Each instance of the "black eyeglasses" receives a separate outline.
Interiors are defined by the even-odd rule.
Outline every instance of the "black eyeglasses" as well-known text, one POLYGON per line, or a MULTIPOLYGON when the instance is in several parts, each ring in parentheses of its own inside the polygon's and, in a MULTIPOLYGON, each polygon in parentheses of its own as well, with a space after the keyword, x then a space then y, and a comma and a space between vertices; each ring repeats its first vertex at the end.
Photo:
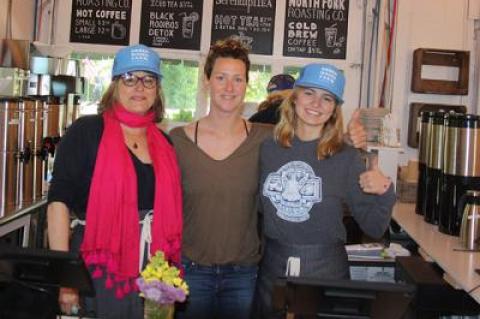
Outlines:
POLYGON ((122 82, 125 86, 132 87, 137 85, 138 81, 142 81, 141 82, 145 88, 150 89, 156 87, 157 83, 157 77, 156 77, 152 75, 138 76, 134 74, 130 73, 126 73, 120 76, 122 82))

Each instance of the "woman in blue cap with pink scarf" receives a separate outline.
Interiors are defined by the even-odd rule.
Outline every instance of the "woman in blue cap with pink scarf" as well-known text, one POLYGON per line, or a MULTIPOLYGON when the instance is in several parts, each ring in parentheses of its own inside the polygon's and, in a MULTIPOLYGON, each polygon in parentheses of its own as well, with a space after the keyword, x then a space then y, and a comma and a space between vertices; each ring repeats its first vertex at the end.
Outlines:
POLYGON ((292 265, 299 264, 298 275, 329 279, 344 279, 349 277, 347 256, 344 246, 346 235, 342 220, 344 211, 342 206, 347 206, 364 233, 374 237, 381 237, 388 227, 395 198, 391 181, 376 168, 365 172, 365 164, 361 159, 357 150, 343 142, 343 124, 341 108, 345 82, 344 73, 330 64, 309 64, 304 67, 295 83, 293 92, 280 106, 281 118, 274 131, 274 137, 265 141, 262 146, 260 156, 260 195, 264 217, 265 247, 258 282, 258 313, 256 318, 278 318, 280 314, 274 312, 271 305, 273 284, 278 277, 285 276, 289 258, 292 265))
POLYGON ((60 288, 59 301, 62 312, 69 314, 81 311, 82 315, 103 318, 143 318, 143 302, 139 296, 135 281, 149 257, 161 249, 170 261, 179 263, 182 232, 182 208, 180 175, 174 150, 170 142, 155 125, 163 119, 164 109, 161 87, 160 58, 156 52, 144 45, 134 45, 122 49, 116 54, 112 72, 112 82, 103 96, 99 106, 99 115, 82 117, 71 126, 63 137, 56 155, 52 180, 48 196, 48 232, 50 248, 56 250, 80 252, 90 271, 96 294, 94 298, 80 298, 77 291, 66 287, 60 288))

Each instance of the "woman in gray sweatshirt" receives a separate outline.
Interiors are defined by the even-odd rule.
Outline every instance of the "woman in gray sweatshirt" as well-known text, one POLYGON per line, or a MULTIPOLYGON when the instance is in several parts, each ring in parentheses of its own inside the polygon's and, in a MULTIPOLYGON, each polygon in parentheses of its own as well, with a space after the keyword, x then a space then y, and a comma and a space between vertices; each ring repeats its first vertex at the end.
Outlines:
POLYGON ((285 275, 289 257, 296 257, 300 262, 299 276, 311 276, 323 279, 344 279, 349 277, 347 254, 344 247, 346 234, 342 221, 345 204, 363 231, 373 237, 381 237, 388 227, 395 198, 391 181, 377 167, 365 172, 365 164, 360 157, 359 151, 343 142, 343 125, 341 107, 345 82, 343 72, 328 64, 309 64, 302 69, 291 96, 283 102, 280 108, 281 118, 274 131, 274 137, 265 141, 262 146, 260 156, 260 195, 264 217, 265 248, 258 283, 258 318, 276 318, 271 306, 273 284, 277 277, 285 275))

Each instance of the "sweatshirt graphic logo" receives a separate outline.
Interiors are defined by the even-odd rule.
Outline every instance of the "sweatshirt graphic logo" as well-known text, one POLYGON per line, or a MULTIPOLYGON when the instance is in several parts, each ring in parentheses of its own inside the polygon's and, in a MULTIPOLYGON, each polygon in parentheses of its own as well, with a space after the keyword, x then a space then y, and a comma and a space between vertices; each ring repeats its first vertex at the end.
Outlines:
POLYGON ((277 210, 277 215, 284 220, 292 222, 304 222, 310 218, 309 212, 314 204, 322 201, 322 181, 320 177, 316 177, 311 166, 304 162, 300 161, 292 161, 282 166, 277 172, 273 172, 268 175, 263 186, 263 195, 268 197, 277 210))

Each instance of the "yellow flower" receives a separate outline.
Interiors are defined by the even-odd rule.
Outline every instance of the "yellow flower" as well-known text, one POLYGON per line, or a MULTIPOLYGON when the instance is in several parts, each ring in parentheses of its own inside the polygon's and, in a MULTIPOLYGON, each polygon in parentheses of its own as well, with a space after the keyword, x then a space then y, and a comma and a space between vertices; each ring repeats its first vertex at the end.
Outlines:
POLYGON ((147 265, 145 269, 141 272, 141 276, 147 283, 156 280, 163 282, 167 284, 183 290, 188 295, 188 286, 184 280, 180 276, 180 271, 174 266, 170 266, 166 260, 163 252, 159 251, 153 256, 147 265))

